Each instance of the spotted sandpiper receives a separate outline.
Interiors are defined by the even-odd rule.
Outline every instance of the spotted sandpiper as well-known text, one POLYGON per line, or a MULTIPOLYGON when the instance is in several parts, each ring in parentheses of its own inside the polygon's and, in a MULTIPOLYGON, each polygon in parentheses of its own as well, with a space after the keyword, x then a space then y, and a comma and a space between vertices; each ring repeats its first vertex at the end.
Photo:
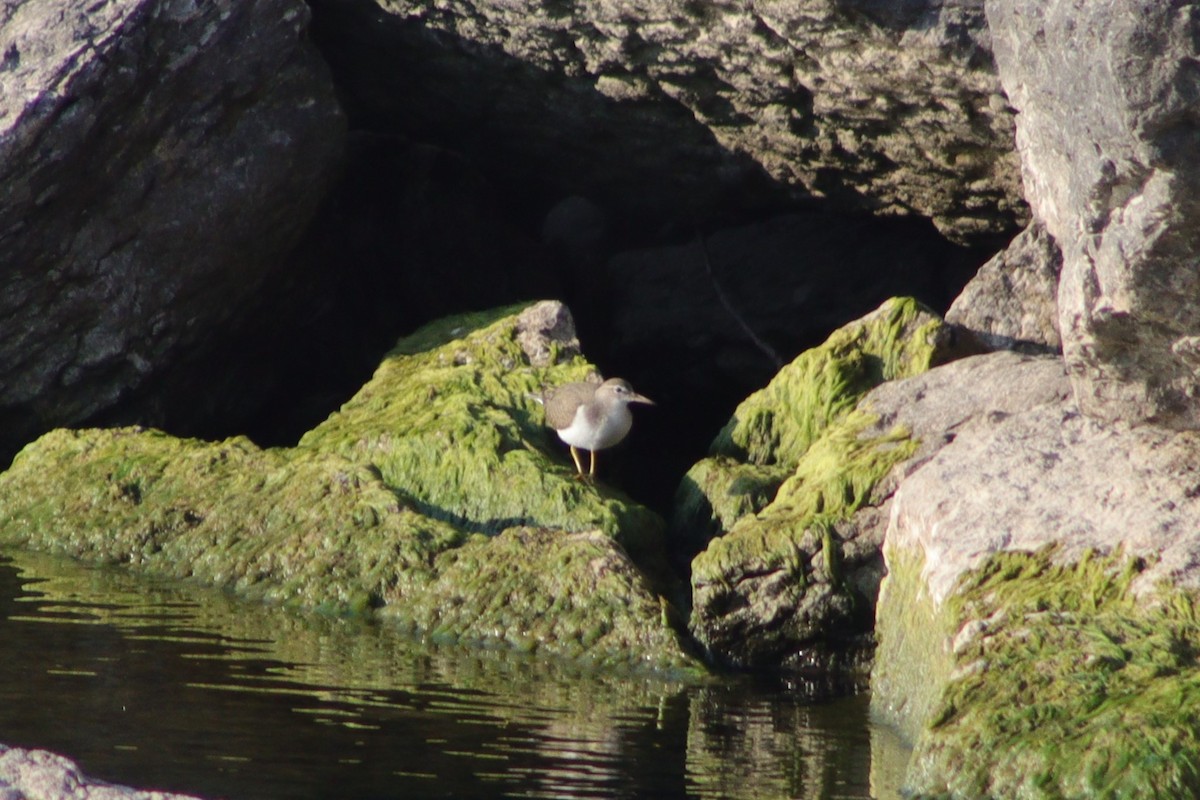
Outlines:
POLYGON ((610 447, 623 440, 631 429, 632 415, 628 407, 632 403, 654 405, 653 401, 635 392, 629 383, 623 379, 613 378, 598 384, 587 382, 570 383, 546 391, 544 397, 546 421, 568 445, 580 479, 592 479, 595 474, 595 451, 610 447), (577 449, 589 450, 590 456, 590 469, 585 475, 577 449))

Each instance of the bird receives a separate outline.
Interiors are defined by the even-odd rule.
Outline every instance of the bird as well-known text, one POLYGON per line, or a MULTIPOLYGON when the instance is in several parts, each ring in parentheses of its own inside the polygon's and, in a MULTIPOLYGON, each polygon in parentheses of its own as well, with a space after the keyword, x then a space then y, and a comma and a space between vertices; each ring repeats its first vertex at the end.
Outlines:
POLYGON ((568 383, 545 391, 543 395, 546 422, 570 448, 571 455, 577 470, 576 479, 593 481, 595 474, 596 451, 611 447, 625 438, 632 426, 632 415, 628 407, 632 403, 655 405, 652 400, 635 392, 628 381, 618 378, 611 378, 599 384, 588 382, 568 383), (590 469, 585 475, 579 455, 579 448, 590 452, 590 469))

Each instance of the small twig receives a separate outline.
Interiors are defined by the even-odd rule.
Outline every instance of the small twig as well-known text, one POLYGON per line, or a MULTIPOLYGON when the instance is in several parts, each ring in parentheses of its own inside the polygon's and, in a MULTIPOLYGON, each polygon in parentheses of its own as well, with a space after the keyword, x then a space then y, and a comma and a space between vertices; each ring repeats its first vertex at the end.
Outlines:
POLYGON ((697 225, 696 233, 701 252, 709 279, 720 302, 725 309, 752 341, 775 365, 777 369, 783 367, 784 361, 771 346, 757 335, 744 318, 734 307, 725 293, 717 279, 710 259, 705 239, 697 225))

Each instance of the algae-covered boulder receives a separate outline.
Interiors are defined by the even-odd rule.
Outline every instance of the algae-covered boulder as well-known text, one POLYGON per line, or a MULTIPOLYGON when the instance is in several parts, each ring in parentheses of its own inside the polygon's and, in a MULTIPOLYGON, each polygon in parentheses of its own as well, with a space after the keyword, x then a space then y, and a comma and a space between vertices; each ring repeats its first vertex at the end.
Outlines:
POLYGON ((150 429, 124 428, 107 430, 51 431, 23 450, 0 480, 0 502, 5 510, 0 536, 4 543, 143 568, 159 574, 196 578, 252 596, 309 606, 359 610, 393 601, 406 587, 427 581, 434 555, 465 540, 463 534, 447 524, 425 517, 397 498, 369 469, 336 456, 301 450, 262 450, 244 437, 214 442, 175 438, 150 429))
POLYGON ((626 543, 652 563, 660 556, 662 520, 611 491, 578 483, 562 454, 548 449, 531 394, 542 386, 584 376, 590 369, 579 355, 570 316, 555 302, 438 322, 402 341, 358 395, 295 448, 261 449, 245 438, 206 443, 139 428, 51 432, 25 448, 0 478, 0 543, 129 565, 166 575, 195 578, 251 596, 334 611, 371 611, 406 628, 442 637, 489 642, 589 661, 661 668, 694 668, 655 588, 622 545, 626 543))
POLYGON ((689 470, 678 492, 672 528, 676 535, 707 546, 692 562, 693 632, 717 659, 740 666, 773 664, 801 658, 812 641, 846 625, 858 633, 869 626, 871 599, 856 587, 855 569, 877 559, 878 543, 859 544, 851 515, 872 501, 873 487, 914 447, 902 429, 863 435, 875 419, 854 409, 862 394, 882 382, 923 371, 948 356, 949 332, 941 320, 911 299, 892 299, 867 316, 836 331, 824 344, 797 357, 766 388, 745 400, 711 446, 710 456, 689 470))
POLYGON ((429 515, 470 531, 494 533, 515 525, 533 525, 577 531, 599 528, 636 554, 658 552, 662 545, 662 520, 600 482, 592 486, 576 480, 564 447, 546 428, 539 400, 543 387, 584 379, 595 370, 579 356, 572 323, 559 303, 545 303, 530 307, 453 317, 430 325, 399 341, 369 382, 337 412, 302 438, 300 447, 338 453, 377 469, 384 482, 429 515))
POLYGON ((933 381, 934 373, 890 386, 892 406, 927 407, 931 413, 947 417, 990 393, 992 409, 956 421, 935 452, 911 467, 894 494, 884 550, 888 568, 877 606, 878 649, 872 679, 873 713, 903 731, 916 745, 907 784, 920 797, 1169 798, 1197 796, 1200 786, 1200 665, 1200 622, 1195 603, 1200 584, 1200 493, 1196 492, 1200 442, 1197 433, 1099 423, 1080 414, 1060 360, 995 355, 943 367, 958 373, 952 380, 933 381), (1009 393, 1020 398, 1004 408, 1009 393))
POLYGON ((501 631, 503 641, 520 650, 545 650, 589 663, 641 666, 654 654, 652 666, 693 669, 698 666, 680 652, 678 639, 668 616, 668 607, 622 550, 599 530, 571 534, 542 528, 512 528, 493 538, 475 536, 462 546, 441 554, 434 565, 436 577, 427 590, 416 594, 406 603, 389 606, 384 615, 440 637, 488 643, 501 631))

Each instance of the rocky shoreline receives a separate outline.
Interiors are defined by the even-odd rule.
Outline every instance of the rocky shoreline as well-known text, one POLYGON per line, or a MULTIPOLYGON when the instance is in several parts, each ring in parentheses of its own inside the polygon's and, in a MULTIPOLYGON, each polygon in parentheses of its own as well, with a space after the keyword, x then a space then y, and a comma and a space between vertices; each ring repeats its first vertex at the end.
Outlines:
MULTIPOLYGON (((917 797, 1200 797, 1197 592, 1200 588, 1200 276, 1198 12, 1190 3, 1099 5, 1031 0, 789 6, 727 3, 515 8, 488 0, 272 0, 260 3, 20 2, 0 12, 4 83, 0 98, 0 458, 0 542, 190 579, 305 609, 371 616, 409 633, 699 681, 716 669, 869 672, 874 712, 914 742, 908 785, 917 797), (602 365, 658 400, 598 484, 579 482, 533 399, 543 387, 587 378, 602 365)), ((64 787, 85 786, 71 764, 44 754, 6 749, 0 764, 40 765, 64 787)))

